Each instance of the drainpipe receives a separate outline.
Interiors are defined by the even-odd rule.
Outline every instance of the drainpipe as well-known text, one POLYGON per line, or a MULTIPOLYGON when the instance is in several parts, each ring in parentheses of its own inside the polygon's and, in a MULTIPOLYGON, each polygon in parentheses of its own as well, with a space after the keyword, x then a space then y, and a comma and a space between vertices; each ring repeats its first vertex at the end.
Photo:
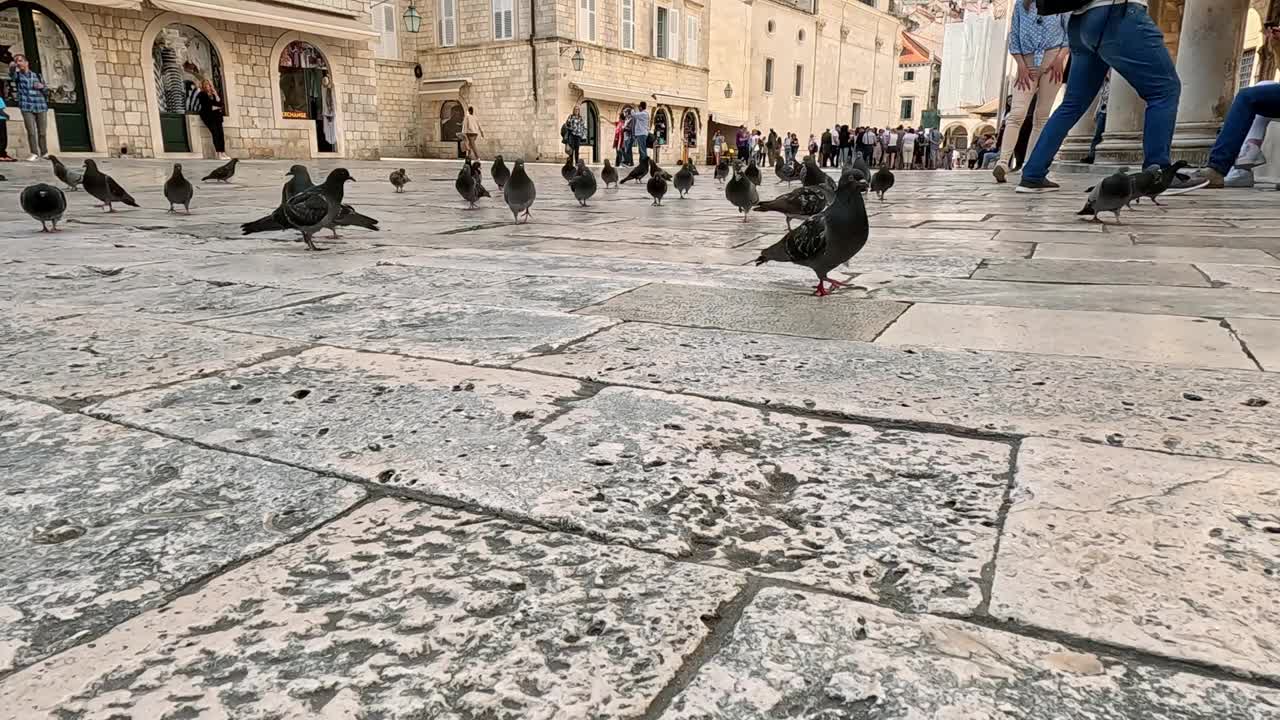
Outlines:
POLYGON ((535 40, 536 34, 536 6, 537 0, 529 0, 530 8, 530 28, 529 43, 531 54, 531 78, 533 99, 536 107, 539 97, 537 70, 537 56, 535 40))

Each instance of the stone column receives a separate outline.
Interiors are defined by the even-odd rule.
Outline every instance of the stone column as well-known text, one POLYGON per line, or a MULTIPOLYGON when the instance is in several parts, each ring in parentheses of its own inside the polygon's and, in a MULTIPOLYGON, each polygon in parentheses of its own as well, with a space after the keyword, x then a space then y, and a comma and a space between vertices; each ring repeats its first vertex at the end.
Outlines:
POLYGON ((1086 155, 1096 130, 1096 116, 1101 97, 1100 92, 1086 113, 1069 132, 1061 147, 1057 158, 1059 162, 1077 162, 1086 155))
POLYGON ((1136 167, 1143 162, 1142 133, 1146 104, 1130 84, 1113 70, 1108 110, 1107 127, 1097 153, 1097 164, 1122 164, 1136 167))
POLYGON ((1188 160, 1194 164, 1203 164, 1234 97, 1246 15, 1250 4, 1249 0, 1187 0, 1183 14, 1176 68, 1182 83, 1182 89, 1173 144, 1175 158, 1188 160))

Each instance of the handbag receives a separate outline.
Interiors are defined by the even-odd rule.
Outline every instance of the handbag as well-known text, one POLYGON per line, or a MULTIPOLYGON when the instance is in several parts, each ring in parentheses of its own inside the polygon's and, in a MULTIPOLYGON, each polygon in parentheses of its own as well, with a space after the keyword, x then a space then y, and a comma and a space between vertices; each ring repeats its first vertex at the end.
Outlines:
POLYGON ((1093 0, 1035 0, 1036 10, 1037 14, 1041 16, 1049 16, 1073 12, 1081 9, 1090 3, 1093 0))

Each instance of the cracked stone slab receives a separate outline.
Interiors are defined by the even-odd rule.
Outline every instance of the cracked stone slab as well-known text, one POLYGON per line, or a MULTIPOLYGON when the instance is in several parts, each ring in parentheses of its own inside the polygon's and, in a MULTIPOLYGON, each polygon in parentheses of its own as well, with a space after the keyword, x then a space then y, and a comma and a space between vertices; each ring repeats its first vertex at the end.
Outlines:
POLYGON ((295 349, 300 343, 224 332, 214 329, 115 316, 75 315, 61 316, 53 308, 37 312, 28 310, 0 315, 0 346, 7 349, 0 354, 0 388, 19 395, 57 401, 78 400, 122 393, 214 373, 295 349))
POLYGON ((0 300, 17 303, 66 302, 84 301, 88 298, 108 298, 119 292, 161 285, 172 281, 174 277, 164 273, 156 273, 147 265, 136 266, 53 265, 41 263, 0 263, 0 274, 6 282, 0 284, 0 300))
POLYGON ((64 307, 87 313, 106 313, 125 314, 175 322, 188 322, 212 319, 273 309, 285 306, 310 302, 324 298, 326 294, 314 291, 227 283, 214 283, 197 280, 180 280, 136 289, 121 289, 106 295, 86 294, 60 298, 42 303, 47 306, 64 307))
POLYGON ((205 326, 380 352, 388 352, 473 363, 500 364, 554 350, 570 342, 614 324, 610 319, 543 311, 456 304, 431 303, 417 299, 346 295, 285 309, 207 322, 205 326))
POLYGON ((583 395, 583 386, 575 380, 333 348, 315 348, 295 356, 262 363, 217 377, 117 398, 87 409, 91 414, 194 440, 202 444, 401 487, 432 491, 471 502, 486 502, 489 507, 505 508, 513 494, 504 489, 508 477, 479 487, 467 484, 467 465, 491 461, 493 476, 511 475, 524 459, 520 452, 531 432, 559 410, 559 402, 583 395))
POLYGON ((1170 657, 1198 661, 1252 675, 1280 678, 1280 599, 1276 592, 1280 563, 1277 467, 1036 439, 1024 441, 1019 452, 1016 483, 997 561, 990 610, 993 616, 1170 657))
POLYGON ((147 433, 21 401, 0 402, 0 467, 5 469, 5 491, 0 496, 0 538, 7 549, 0 570, 0 676, 75 645, 128 618, 164 602, 168 594, 216 570, 284 543, 339 513, 365 496, 359 487, 297 469, 198 448, 147 433))
POLYGON ((1280 293, 1280 267, 1255 267, 1235 265, 1225 265, 1202 263, 1197 266, 1210 278, 1214 286, 1246 288, 1274 293, 1280 293))
POLYGON ((532 253, 592 257, 602 256, 677 263, 732 265, 742 265, 755 259, 759 253, 759 249, 741 248, 734 249, 632 244, 628 242, 604 242, 558 239, 551 239, 529 245, 525 250, 532 253))
POLYGON ((1243 265, 1280 266, 1280 259, 1256 249, 1244 249, 1211 247, 1189 248, 1152 245, 1120 246, 1121 247, 1042 243, 1036 246, 1034 259, 1067 259, 1109 261, 1145 261, 1179 263, 1211 263, 1243 265))
POLYGON ((454 291, 443 298, 446 302, 462 302, 480 305, 560 312, 569 312, 597 304, 644 285, 643 281, 614 281, 591 278, 560 277, 554 279, 535 276, 515 277, 505 282, 502 276, 488 274, 486 280, 476 286, 454 291))
POLYGON ((700 668, 690 683, 660 717, 664 720, 773 720, 777 718, 884 718, 956 720, 1266 720, 1280 714, 1280 691, 1075 650, 1060 644, 932 616, 904 615, 856 601, 767 587, 747 606, 721 651, 700 668))
POLYGON ((1190 264, 1159 263, 1142 261, 1122 262, 1101 262, 1086 260, 1054 259, 1038 259, 988 260, 972 274, 974 279, 1067 284, 1148 285, 1210 287, 1209 282, 1190 264))
POLYGON ((213 579, 202 589, 123 624, 97 641, 43 662, 0 684, 0 713, 7 717, 159 717, 485 718, 511 720, 638 718, 710 631, 706 622, 743 587, 743 579, 733 574, 465 513, 382 499, 321 528, 303 540, 213 579))
POLYGON ((1280 373, 1280 321, 1228 318, 1229 323, 1264 370, 1280 373))
POLYGON ((914 256, 904 252, 888 255, 857 255, 841 268, 842 272, 863 273, 873 272, 905 277, 923 276, 953 278, 968 278, 982 264, 979 257, 924 255, 914 256))
POLYGON ((811 337, 872 340, 908 308, 906 304, 857 300, 857 293, 820 298, 801 292, 789 293, 680 285, 650 284, 587 309, 583 313, 634 321, 696 327, 710 327, 754 333, 773 333, 811 337))
POLYGON ((523 361, 515 366, 584 379, 793 408, 910 423, 934 423, 982 431, 1045 436, 1258 462, 1280 462, 1273 429, 1280 425, 1280 379, 1256 371, 1194 370, 1118 361, 1015 354, 890 348, 868 343, 808 339, 627 323, 582 341, 559 354, 523 361))
POLYGON ((1275 237, 1277 230, 1270 228, 1261 230, 1231 229, 1224 228, 1213 234, 1187 234, 1183 228, 1168 228, 1168 234, 1157 228, 1146 227, 1135 233, 1134 240, 1139 245, 1152 245, 1178 247, 1215 247, 1272 251, 1280 250, 1280 237, 1275 237))
POLYGON ((510 232, 513 236, 543 239, 556 239, 601 242, 622 242, 665 246, 678 245, 712 248, 732 248, 751 240, 759 234, 759 229, 749 223, 740 223, 736 225, 720 224, 719 230, 692 229, 686 228, 678 229, 638 226, 617 227, 612 224, 581 227, 571 224, 555 230, 522 225, 510 232))

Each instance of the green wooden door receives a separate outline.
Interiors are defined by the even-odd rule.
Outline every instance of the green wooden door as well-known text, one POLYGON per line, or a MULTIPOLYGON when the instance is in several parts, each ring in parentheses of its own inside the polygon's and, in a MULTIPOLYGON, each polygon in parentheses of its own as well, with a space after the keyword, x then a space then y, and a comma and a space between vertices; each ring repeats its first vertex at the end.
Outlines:
POLYGON ((191 152, 191 147, 187 119, 187 115, 183 113, 160 113, 161 132, 165 153, 180 152, 191 152))
MULTIPOLYGON (((49 105, 55 116, 55 127, 60 148, 69 152, 85 152, 93 150, 79 54, 75 39, 60 19, 38 4, 21 0, 0 1, 0 45, 8 45, 11 53, 26 53, 33 69, 41 75, 48 89, 49 105)), ((17 105, 6 76, 5 102, 17 105)))

